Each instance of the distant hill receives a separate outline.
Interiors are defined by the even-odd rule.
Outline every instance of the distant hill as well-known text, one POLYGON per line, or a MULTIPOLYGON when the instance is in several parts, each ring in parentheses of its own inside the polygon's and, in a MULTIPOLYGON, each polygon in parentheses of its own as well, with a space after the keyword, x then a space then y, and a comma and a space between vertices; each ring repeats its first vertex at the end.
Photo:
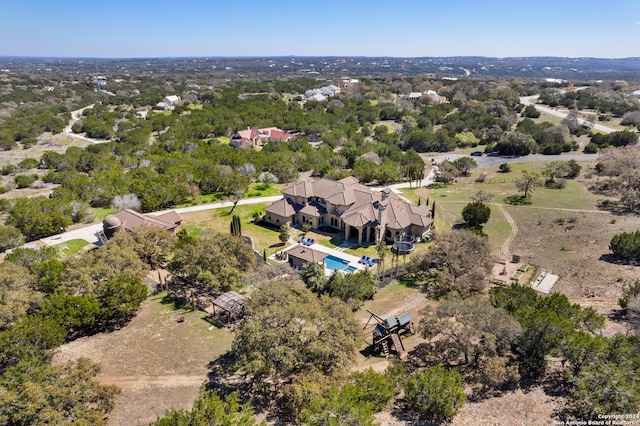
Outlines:
POLYGON ((388 57, 317 57, 284 56, 278 57, 144 58, 119 59, 99 58, 46 58, 24 57, 0 57, 0 72, 30 73, 117 74, 127 73, 143 74, 192 74, 196 73, 237 75, 250 73, 259 74, 305 74, 326 77, 349 76, 353 77, 398 74, 412 75, 429 73, 437 76, 456 78, 491 77, 549 78, 573 80, 615 80, 640 81, 640 57, 609 59, 605 58, 525 57, 498 58, 469 56, 457 57, 432 57, 410 58, 388 57))

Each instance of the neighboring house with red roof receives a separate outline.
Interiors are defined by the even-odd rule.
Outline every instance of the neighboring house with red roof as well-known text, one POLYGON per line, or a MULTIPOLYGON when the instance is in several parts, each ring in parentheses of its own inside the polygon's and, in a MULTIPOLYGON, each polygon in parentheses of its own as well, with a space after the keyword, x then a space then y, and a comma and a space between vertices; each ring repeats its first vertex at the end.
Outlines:
POLYGON ((230 139, 230 145, 236 147, 249 147, 262 146, 266 142, 286 142, 290 140, 292 136, 290 133, 276 127, 264 128, 259 128, 255 129, 248 127, 247 129, 236 132, 230 139))
POLYGON ((129 230, 145 226, 153 226, 162 228, 170 232, 174 233, 181 223, 182 219, 178 213, 174 211, 167 212, 157 215, 142 214, 130 209, 125 209, 113 214, 106 216, 103 222, 103 233, 107 240, 118 232, 125 230, 129 230))
POLYGON ((378 192, 373 192, 353 177, 348 177, 338 181, 323 179, 312 182, 302 182, 283 189, 284 198, 265 208, 264 221, 277 226, 285 224, 290 226, 308 224, 314 229, 329 228, 339 232, 343 232, 346 239, 355 241, 359 244, 366 243, 392 242, 398 238, 408 236, 425 238, 430 231, 433 222, 429 208, 425 205, 419 206, 403 201, 388 188, 378 192))

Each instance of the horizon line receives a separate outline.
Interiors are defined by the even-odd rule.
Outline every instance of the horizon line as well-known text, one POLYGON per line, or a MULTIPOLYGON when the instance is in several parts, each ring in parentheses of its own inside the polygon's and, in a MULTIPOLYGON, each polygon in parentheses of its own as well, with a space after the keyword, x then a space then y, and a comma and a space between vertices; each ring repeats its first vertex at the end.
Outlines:
POLYGON ((432 59, 465 58, 508 59, 541 59, 545 58, 550 59, 598 59, 613 60, 640 59, 640 56, 614 57, 584 56, 560 56, 540 55, 506 56, 466 55, 436 56, 398 56, 382 55, 378 56, 362 55, 292 55, 239 55, 233 56, 229 55, 197 56, 126 56, 119 57, 115 56, 53 56, 31 55, 0 55, 0 59, 12 58, 19 59, 46 59, 69 60, 125 60, 176 59, 254 59, 277 58, 347 58, 414 59, 423 59, 428 58, 432 59))

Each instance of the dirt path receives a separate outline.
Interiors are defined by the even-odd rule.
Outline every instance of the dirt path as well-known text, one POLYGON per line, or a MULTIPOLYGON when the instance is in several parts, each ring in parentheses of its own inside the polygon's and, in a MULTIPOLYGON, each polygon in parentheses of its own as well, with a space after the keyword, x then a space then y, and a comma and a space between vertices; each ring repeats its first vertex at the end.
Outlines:
POLYGON ((146 425, 163 415, 167 409, 190 408, 198 395, 200 387, 208 378, 208 363, 227 351, 231 345, 232 336, 227 329, 210 328, 210 324, 203 320, 204 313, 172 309, 173 305, 164 303, 160 294, 151 297, 142 304, 137 315, 122 329, 109 333, 102 333, 78 339, 64 345, 57 352, 53 362, 59 363, 82 356, 102 365, 102 370, 96 378, 99 382, 119 387, 122 391, 116 398, 114 409, 109 417, 109 425, 119 426, 146 425), (186 320, 180 323, 176 320, 178 315, 183 315, 186 320))
POLYGON ((508 237, 506 238, 501 247, 501 253, 504 258, 508 258, 510 251, 510 247, 518 232, 518 228, 516 223, 514 219, 510 216, 501 204, 494 204, 502 214, 511 227, 511 231, 508 237))
POLYGON ((63 134, 68 137, 85 142, 88 142, 92 144, 109 142, 112 140, 108 139, 103 140, 101 139, 94 139, 78 134, 74 133, 72 130, 73 125, 77 123, 81 118, 84 110, 93 108, 95 104, 92 104, 87 106, 71 112, 71 117, 67 125, 63 130, 63 134))
POLYGON ((111 376, 99 375, 98 378, 102 384, 115 385, 122 389, 136 391, 147 388, 157 387, 166 388, 186 386, 189 387, 198 387, 205 381, 202 375, 195 375, 191 376, 181 375, 153 376, 143 376, 139 375, 133 376, 111 376))

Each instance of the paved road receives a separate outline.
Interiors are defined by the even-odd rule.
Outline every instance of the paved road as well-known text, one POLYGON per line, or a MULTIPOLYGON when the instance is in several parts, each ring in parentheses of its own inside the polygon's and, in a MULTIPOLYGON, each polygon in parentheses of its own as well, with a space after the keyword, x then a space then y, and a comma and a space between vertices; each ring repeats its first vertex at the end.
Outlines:
MULTIPOLYGON (((532 154, 527 156, 517 157, 492 157, 485 155, 477 157, 470 157, 475 160, 479 167, 490 167, 497 166, 503 163, 517 163, 543 161, 566 161, 570 160, 581 161, 593 161, 599 158, 599 154, 588 154, 564 153, 560 155, 552 155, 532 154)), ((469 156, 462 154, 443 153, 441 154, 420 154, 425 161, 430 161, 433 159, 436 165, 446 160, 453 161, 461 157, 469 156)))
MULTIPOLYGON (((563 118, 567 117, 568 114, 549 107, 543 106, 536 103, 539 95, 535 95, 533 96, 521 97, 519 102, 525 105, 532 105, 539 111, 544 112, 557 117, 563 118)), ((605 133, 611 133, 617 131, 617 130, 611 128, 600 124, 595 124, 591 123, 584 119, 578 118, 578 123, 585 125, 605 133)))
MULTIPOLYGON (((98 244, 98 239, 95 234, 102 229, 102 223, 97 223, 45 238, 39 241, 49 246, 58 245, 76 239, 83 239, 89 243, 98 244)), ((185 213, 195 212, 221 208, 229 208, 233 206, 233 202, 226 201, 221 202, 197 205, 183 208, 172 209, 180 214, 185 213)), ((275 196, 240 199, 237 205, 246 205, 264 203, 270 203, 281 199, 283 195, 275 196)), ((168 210, 157 212, 151 214, 160 214, 168 210)))

